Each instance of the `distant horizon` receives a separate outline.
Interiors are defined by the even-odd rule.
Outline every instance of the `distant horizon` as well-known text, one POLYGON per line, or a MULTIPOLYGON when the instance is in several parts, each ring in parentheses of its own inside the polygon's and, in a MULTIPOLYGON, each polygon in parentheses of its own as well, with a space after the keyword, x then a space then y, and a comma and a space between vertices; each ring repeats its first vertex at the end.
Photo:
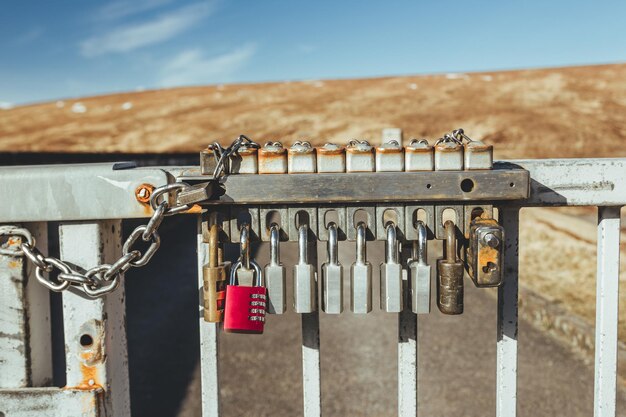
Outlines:
POLYGON ((626 61, 614 62, 587 64, 579 64, 538 67, 514 68, 508 68, 492 70, 475 70, 469 71, 397 74, 388 75, 355 77, 321 78, 303 79, 271 80, 264 80, 249 82, 228 82, 218 83, 196 84, 167 87, 160 87, 126 90, 105 92, 82 96, 74 96, 60 97, 47 100, 14 104, 0 101, 0 110, 9 110, 15 108, 31 106, 57 102, 62 101, 78 101, 82 99, 88 99, 146 92, 154 92, 168 90, 224 86, 238 86, 272 84, 291 83, 302 83, 320 81, 338 81, 361 80, 391 78, 420 77, 453 75, 499 73, 564 69, 573 68, 599 67, 623 65, 626 65, 626 61), (3 107, 3 104, 12 104, 7 107, 3 107))
POLYGON ((321 79, 355 79, 393 76, 500 71, 621 63, 626 61, 626 34, 622 29, 622 18, 626 13, 626 2, 610 0, 600 3, 581 0, 543 2, 539 0, 515 3, 484 0, 476 2, 418 2, 407 0, 391 2, 372 2, 320 0, 314 3, 270 1, 259 2, 228 2, 221 0, 136 0, 43 2, 26 0, 5 4, 0 19, 0 107, 139 90, 195 85, 255 83, 321 79))

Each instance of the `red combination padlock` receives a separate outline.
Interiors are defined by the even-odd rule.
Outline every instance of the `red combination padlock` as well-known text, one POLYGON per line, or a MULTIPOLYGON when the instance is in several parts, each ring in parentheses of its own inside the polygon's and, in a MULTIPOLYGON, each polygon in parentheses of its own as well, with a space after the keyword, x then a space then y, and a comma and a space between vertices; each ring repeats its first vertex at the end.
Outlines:
POLYGON ((246 286, 238 285, 236 276, 237 272, 242 266, 242 261, 239 261, 232 267, 230 275, 230 282, 226 289, 226 295, 224 317, 224 329, 226 332, 239 333, 254 333, 259 334, 263 333, 265 320, 267 291, 264 285, 262 271, 256 262, 250 260, 250 265, 253 267, 255 274, 254 286, 246 286))

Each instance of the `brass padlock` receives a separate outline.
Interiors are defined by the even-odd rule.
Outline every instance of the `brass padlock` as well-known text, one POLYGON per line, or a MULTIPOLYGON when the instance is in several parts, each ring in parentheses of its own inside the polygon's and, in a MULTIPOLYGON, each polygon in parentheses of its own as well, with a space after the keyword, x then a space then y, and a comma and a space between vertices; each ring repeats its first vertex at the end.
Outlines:
POLYGON ((219 226, 216 224, 211 224, 209 231, 209 263, 203 266, 203 292, 204 314, 204 320, 208 322, 219 322, 223 321, 225 297, 228 272, 230 266, 230 262, 223 262, 223 251, 219 244, 219 226))
POLYGON ((456 227, 452 221, 448 220, 444 225, 446 239, 445 246, 445 256, 437 260, 437 302, 439 310, 445 314, 454 315, 463 314, 463 309, 464 287, 463 283, 464 273, 464 268, 463 264, 457 257, 456 227))
POLYGON ((479 217, 470 222, 469 246, 467 250, 467 255, 468 273, 477 287, 495 287, 500 285, 502 280, 504 229, 493 219, 484 219, 479 217))

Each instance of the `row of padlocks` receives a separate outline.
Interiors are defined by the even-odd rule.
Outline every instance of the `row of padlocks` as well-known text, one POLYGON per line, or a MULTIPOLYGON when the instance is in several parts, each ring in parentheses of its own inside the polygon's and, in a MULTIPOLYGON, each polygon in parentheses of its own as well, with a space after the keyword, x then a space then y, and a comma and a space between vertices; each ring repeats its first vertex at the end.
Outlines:
MULTIPOLYGON (((481 170, 492 168, 493 148, 480 141, 471 139, 459 128, 451 134, 446 135, 436 141, 434 147, 425 139, 412 139, 407 147, 402 147, 398 141, 391 140, 379 146, 373 146, 364 140, 351 140, 346 147, 332 143, 328 143, 321 147, 313 147, 308 141, 298 141, 288 148, 284 148, 280 142, 267 142, 262 148, 255 144, 247 144, 239 149, 237 153, 229 158, 229 174, 270 174, 303 173, 382 172, 397 172, 401 171, 414 172, 422 171, 481 170)), ((203 174, 212 174, 216 167, 216 150, 212 144, 201 153, 201 170, 203 174)))
MULTIPOLYGON (((204 316, 206 321, 219 322, 225 317, 224 330, 262 332, 265 312, 272 314, 282 314, 287 310, 286 268, 280 261, 279 225, 273 224, 270 228, 270 261, 263 269, 250 255, 250 226, 245 222, 239 231, 241 254, 235 265, 223 261, 223 250, 219 241, 219 225, 215 222, 209 229, 209 263, 204 268, 204 316)), ((444 223, 444 253, 436 265, 437 306, 443 314, 461 314, 463 310, 463 277, 466 269, 476 285, 480 287, 498 286, 502 279, 502 246, 505 231, 492 219, 477 218, 472 221, 464 263, 460 254, 462 247, 457 242, 457 228, 451 219, 444 223)), ((385 227, 385 261, 379 265, 380 291, 380 310, 396 314, 409 307, 416 314, 430 314, 431 284, 431 267, 427 261, 427 229, 423 221, 416 221, 417 238, 413 241, 411 257, 406 262, 408 277, 408 297, 405 297, 403 283, 404 271, 400 256, 397 226, 391 221, 385 227), (404 306, 405 298, 411 305, 404 306)), ((318 310, 318 278, 315 265, 309 264, 308 253, 309 232, 307 223, 298 227, 298 261, 293 267, 293 310, 297 313, 312 313, 318 310)), ((343 267, 339 262, 337 224, 332 222, 327 225, 327 259, 321 268, 321 310, 329 315, 343 313, 344 286, 343 267)), ((353 313, 364 314, 372 311, 373 296, 372 287, 374 268, 366 259, 366 224, 360 221, 356 228, 356 259, 350 268, 350 308, 353 313)))
POLYGON ((454 315, 463 313, 464 276, 466 272, 478 288, 499 286, 503 278, 504 229, 495 220, 493 202, 527 198, 529 179, 527 171, 505 166, 492 169, 492 147, 470 139, 459 129, 443 136, 431 147, 426 140, 413 140, 405 149, 393 140, 375 148, 364 141, 351 141, 346 148, 329 144, 316 149, 306 142, 297 142, 287 150, 275 141, 261 147, 243 135, 227 149, 215 144, 201 152, 200 173, 186 172, 181 178, 197 184, 177 196, 179 203, 202 205, 207 211, 203 215, 203 237, 209 248, 209 263, 204 266, 204 319, 210 322, 224 322, 225 331, 263 333, 265 314, 283 314, 287 309, 287 267, 280 262, 280 241, 297 241, 299 257, 293 268, 293 312, 307 314, 320 310, 328 314, 342 314, 345 292, 349 293, 351 312, 358 314, 368 314, 378 300, 382 311, 393 313, 409 310, 416 314, 430 314, 432 268, 426 258, 428 239, 443 240, 443 254, 436 262, 436 302, 441 313, 454 315), (356 258, 350 269, 350 289, 344 292, 344 269, 339 262, 338 241, 355 241, 356 258), (385 241, 385 260, 377 268, 367 261, 366 246, 370 240, 385 241), (311 239, 327 242, 327 258, 319 270, 308 259, 311 239), (250 241, 270 242, 270 262, 259 266, 250 254, 250 241), (229 242, 240 244, 240 256, 234 264, 224 262, 222 245, 229 242), (410 257, 401 259, 400 245, 412 248, 410 257), (373 294, 372 279, 380 279, 380 294, 373 294))

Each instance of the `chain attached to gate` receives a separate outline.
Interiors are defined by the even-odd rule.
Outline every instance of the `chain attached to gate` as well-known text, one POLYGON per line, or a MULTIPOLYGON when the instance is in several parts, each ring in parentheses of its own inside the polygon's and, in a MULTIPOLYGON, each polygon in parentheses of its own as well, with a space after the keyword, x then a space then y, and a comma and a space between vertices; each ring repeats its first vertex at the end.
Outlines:
POLYGON ((0 254, 12 256, 25 256, 36 267, 35 274, 38 281, 50 290, 59 292, 67 289, 71 286, 81 290, 90 297, 100 297, 112 292, 119 286, 123 274, 131 268, 145 266, 150 260, 160 246, 160 237, 157 231, 165 216, 172 215, 189 209, 189 205, 177 203, 171 206, 167 197, 171 197, 172 201, 176 201, 176 195, 190 187, 185 183, 173 183, 155 189, 150 201, 154 212, 148 223, 135 228, 125 242, 122 249, 122 255, 115 263, 99 265, 83 272, 77 271, 67 263, 57 258, 44 256, 36 247, 35 239, 27 229, 10 226, 0 226, 0 236, 20 236, 23 241, 18 249, 0 248, 0 254), (151 242, 145 253, 133 248, 140 237, 145 242, 151 242), (59 271, 56 281, 52 279, 51 274, 55 268, 59 271))

